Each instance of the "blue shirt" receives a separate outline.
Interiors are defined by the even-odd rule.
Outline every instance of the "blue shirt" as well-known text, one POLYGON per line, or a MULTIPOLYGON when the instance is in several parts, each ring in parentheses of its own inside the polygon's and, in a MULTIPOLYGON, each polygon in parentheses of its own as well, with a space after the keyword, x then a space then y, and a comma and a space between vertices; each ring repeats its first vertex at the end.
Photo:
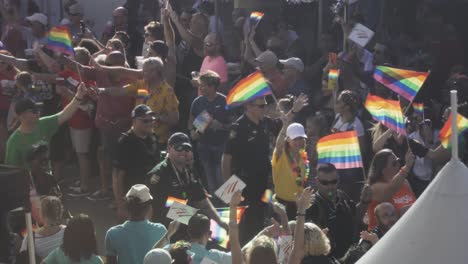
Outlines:
MULTIPOLYGON (((205 110, 209 113, 212 118, 218 121, 222 124, 228 124, 229 122, 228 110, 226 110, 226 97, 218 92, 215 98, 212 102, 208 101, 207 97, 203 96, 197 97, 193 102, 191 108, 191 115, 195 118, 201 113, 205 110)), ((203 134, 201 134, 199 139, 200 143, 211 145, 219 145, 223 144, 227 141, 228 135, 228 130, 224 129, 215 130, 210 127, 208 127, 203 134)))
POLYGON ((147 220, 142 221, 126 221, 125 223, 113 227, 108 230, 105 239, 106 256, 113 256, 117 257, 117 263, 125 264, 130 263, 143 263, 144 256, 150 251, 157 242, 164 237, 167 232, 166 228, 161 224, 151 222, 147 220))
MULTIPOLYGON (((193 254, 192 261, 193 259, 193 264, 200 264, 201 262, 205 257, 217 263, 218 264, 232 264, 232 260, 231 253, 229 252, 225 252, 214 249, 207 250, 205 245, 200 244, 195 242, 191 242, 191 248, 189 251, 193 254)), ((168 250, 170 249, 170 245, 163 247, 168 250)))

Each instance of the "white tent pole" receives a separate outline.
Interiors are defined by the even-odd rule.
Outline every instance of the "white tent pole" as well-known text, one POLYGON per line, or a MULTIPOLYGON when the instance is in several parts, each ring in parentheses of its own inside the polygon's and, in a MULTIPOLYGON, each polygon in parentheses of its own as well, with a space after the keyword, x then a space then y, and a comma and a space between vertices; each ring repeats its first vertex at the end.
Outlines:
POLYGON ((32 228, 32 223, 31 212, 26 212, 25 215, 26 225, 27 231, 27 235, 28 239, 27 239, 29 258, 29 264, 36 264, 35 253, 34 242, 34 238, 32 228))
POLYGON ((451 111, 452 121, 451 119, 452 125, 451 141, 452 151, 452 159, 454 160, 458 160, 458 139, 457 118, 457 92, 456 90, 452 90, 451 92, 450 90, 451 96, 451 111))

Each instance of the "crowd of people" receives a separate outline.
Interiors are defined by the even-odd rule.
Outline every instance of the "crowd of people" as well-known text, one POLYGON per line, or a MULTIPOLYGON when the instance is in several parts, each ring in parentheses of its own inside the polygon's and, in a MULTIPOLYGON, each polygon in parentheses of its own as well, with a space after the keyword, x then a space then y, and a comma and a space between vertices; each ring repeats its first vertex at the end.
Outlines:
MULTIPOLYGON (((342 10, 335 5, 315 44, 309 40, 295 8, 284 7, 280 12, 266 12, 260 21, 250 19, 251 9, 235 8, 232 18, 216 17, 213 1, 130 1, 112 11, 112 20, 99 37, 86 22, 87 15, 80 0, 68 0, 63 7, 64 18, 59 25, 50 25, 47 14, 31 1, 0 1, 1 18, 0 69, 0 157, 4 164, 27 170, 30 209, 34 225, 33 242, 38 263, 202 263, 282 263, 345 264, 354 263, 382 238, 421 195, 450 157, 450 151, 441 146, 438 133, 450 114, 449 90, 458 90, 458 112, 468 118, 468 73, 464 49, 467 45, 452 9, 442 9, 437 1, 419 0, 415 6, 398 1, 377 1, 386 8, 376 10, 357 2, 342 10), (340 169, 333 164, 318 161, 317 142, 325 135, 354 130, 357 134, 364 168, 340 169), (423 112, 413 111, 412 104, 372 78, 374 69, 380 65, 431 73, 414 101, 425 104, 423 112), (120 223, 107 230, 102 253, 98 254, 94 219, 82 212, 69 212, 63 200, 84 198, 94 201, 108 201, 120 223), (374 120, 363 105, 368 93, 389 99, 398 99, 404 112, 407 137, 374 120), (236 107, 229 107, 226 97, 238 81, 257 70, 268 82, 272 95, 253 98, 236 107), (48 32, 54 26, 67 27, 75 54, 71 57, 49 47, 48 32), (174 197, 199 210, 185 225, 167 218, 167 199, 174 197), (214 192, 235 174, 247 185, 243 190, 235 193, 228 206, 215 196, 214 192), (364 48, 347 38, 356 22, 365 25, 377 33, 364 48), (214 222, 228 232, 229 246, 221 248, 211 236, 214 222), (77 163, 77 175, 65 175, 65 164, 77 163), (216 207, 230 208, 228 222, 219 215, 216 207), (331 88, 330 69, 339 70, 339 78, 331 88), (270 190, 274 193, 270 202, 263 199, 270 190)), ((0 263, 28 263, 28 237, 24 233, 24 214, 0 209, 0 263)), ((467 132, 460 135, 459 157, 466 165, 468 161, 467 132)))

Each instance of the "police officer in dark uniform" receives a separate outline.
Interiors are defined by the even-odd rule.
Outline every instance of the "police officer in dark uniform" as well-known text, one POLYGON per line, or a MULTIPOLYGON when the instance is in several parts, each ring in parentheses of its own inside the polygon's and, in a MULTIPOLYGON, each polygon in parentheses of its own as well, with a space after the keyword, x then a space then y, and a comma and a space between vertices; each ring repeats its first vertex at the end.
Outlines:
POLYGON ((157 137, 153 132, 155 113, 146 105, 142 104, 135 107, 132 112, 132 125, 131 129, 122 135, 119 139, 113 161, 113 187, 119 218, 125 218, 127 211, 125 207, 124 197, 130 187, 136 184, 144 184, 146 181, 146 173, 160 161, 160 150, 158 144, 157 137))
POLYGON ((261 199, 267 187, 268 179, 271 174, 270 147, 270 136, 272 132, 275 136, 281 127, 281 123, 264 116, 266 102, 263 97, 244 104, 244 114, 231 126, 230 137, 226 146, 222 161, 222 171, 223 175, 226 180, 233 175, 236 175, 246 183, 246 188, 243 190, 244 204, 248 206, 243 215, 240 225, 240 239, 242 244, 247 243, 252 238, 264 227, 265 217, 265 205, 261 199))
MULTIPOLYGON (((193 207, 200 209, 203 214, 216 221, 223 228, 227 229, 227 224, 221 221, 211 202, 207 197, 205 189, 201 184, 200 180, 196 172, 193 168, 193 153, 189 138, 186 134, 178 132, 173 134, 168 141, 167 154, 166 158, 153 168, 148 174, 148 186, 153 197, 153 221, 161 223, 168 226, 169 220, 166 216, 169 209, 165 206, 168 196, 184 200, 188 200, 187 204, 193 207)), ((185 238, 183 232, 178 232, 179 236, 176 234, 170 238, 177 240, 176 238, 185 238)))

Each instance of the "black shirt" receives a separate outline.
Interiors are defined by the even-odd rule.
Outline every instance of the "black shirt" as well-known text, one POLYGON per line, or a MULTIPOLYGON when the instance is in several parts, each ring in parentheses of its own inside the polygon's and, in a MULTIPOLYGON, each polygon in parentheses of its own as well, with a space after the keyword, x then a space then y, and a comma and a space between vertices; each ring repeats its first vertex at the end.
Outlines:
POLYGON ((258 125, 252 121, 244 114, 232 125, 228 141, 226 146, 225 153, 232 155, 232 173, 236 175, 244 181, 247 186, 243 191, 243 195, 247 202, 251 202, 260 201, 265 189, 267 188, 268 178, 271 173, 270 144, 270 135, 278 132, 280 127, 279 123, 269 118, 264 118, 258 125))
POLYGON ((135 184, 144 184, 146 177, 148 171, 160 162, 160 152, 156 135, 152 134, 144 138, 138 137, 131 129, 126 133, 122 134, 118 142, 113 162, 113 166, 118 169, 125 171, 124 184, 124 190, 126 191, 135 184))
POLYGON ((328 236, 330 239, 330 243, 332 248, 331 255, 332 255, 338 258, 342 257, 352 243, 354 231, 354 217, 356 210, 355 203, 343 192, 338 189, 336 199, 337 199, 336 206, 331 202, 323 197, 318 191, 313 194, 313 202, 311 207, 306 212, 306 221, 315 223, 317 225, 321 228, 328 228, 329 230, 328 236))
POLYGON ((189 205, 202 200, 206 198, 206 193, 197 176, 194 175, 193 170, 187 170, 184 172, 176 172, 175 168, 171 163, 170 159, 166 158, 153 168, 148 174, 147 185, 149 188, 153 197, 153 207, 154 221, 168 225, 168 220, 166 217, 168 210, 165 206, 166 201, 169 196, 180 199, 187 200, 189 205))

